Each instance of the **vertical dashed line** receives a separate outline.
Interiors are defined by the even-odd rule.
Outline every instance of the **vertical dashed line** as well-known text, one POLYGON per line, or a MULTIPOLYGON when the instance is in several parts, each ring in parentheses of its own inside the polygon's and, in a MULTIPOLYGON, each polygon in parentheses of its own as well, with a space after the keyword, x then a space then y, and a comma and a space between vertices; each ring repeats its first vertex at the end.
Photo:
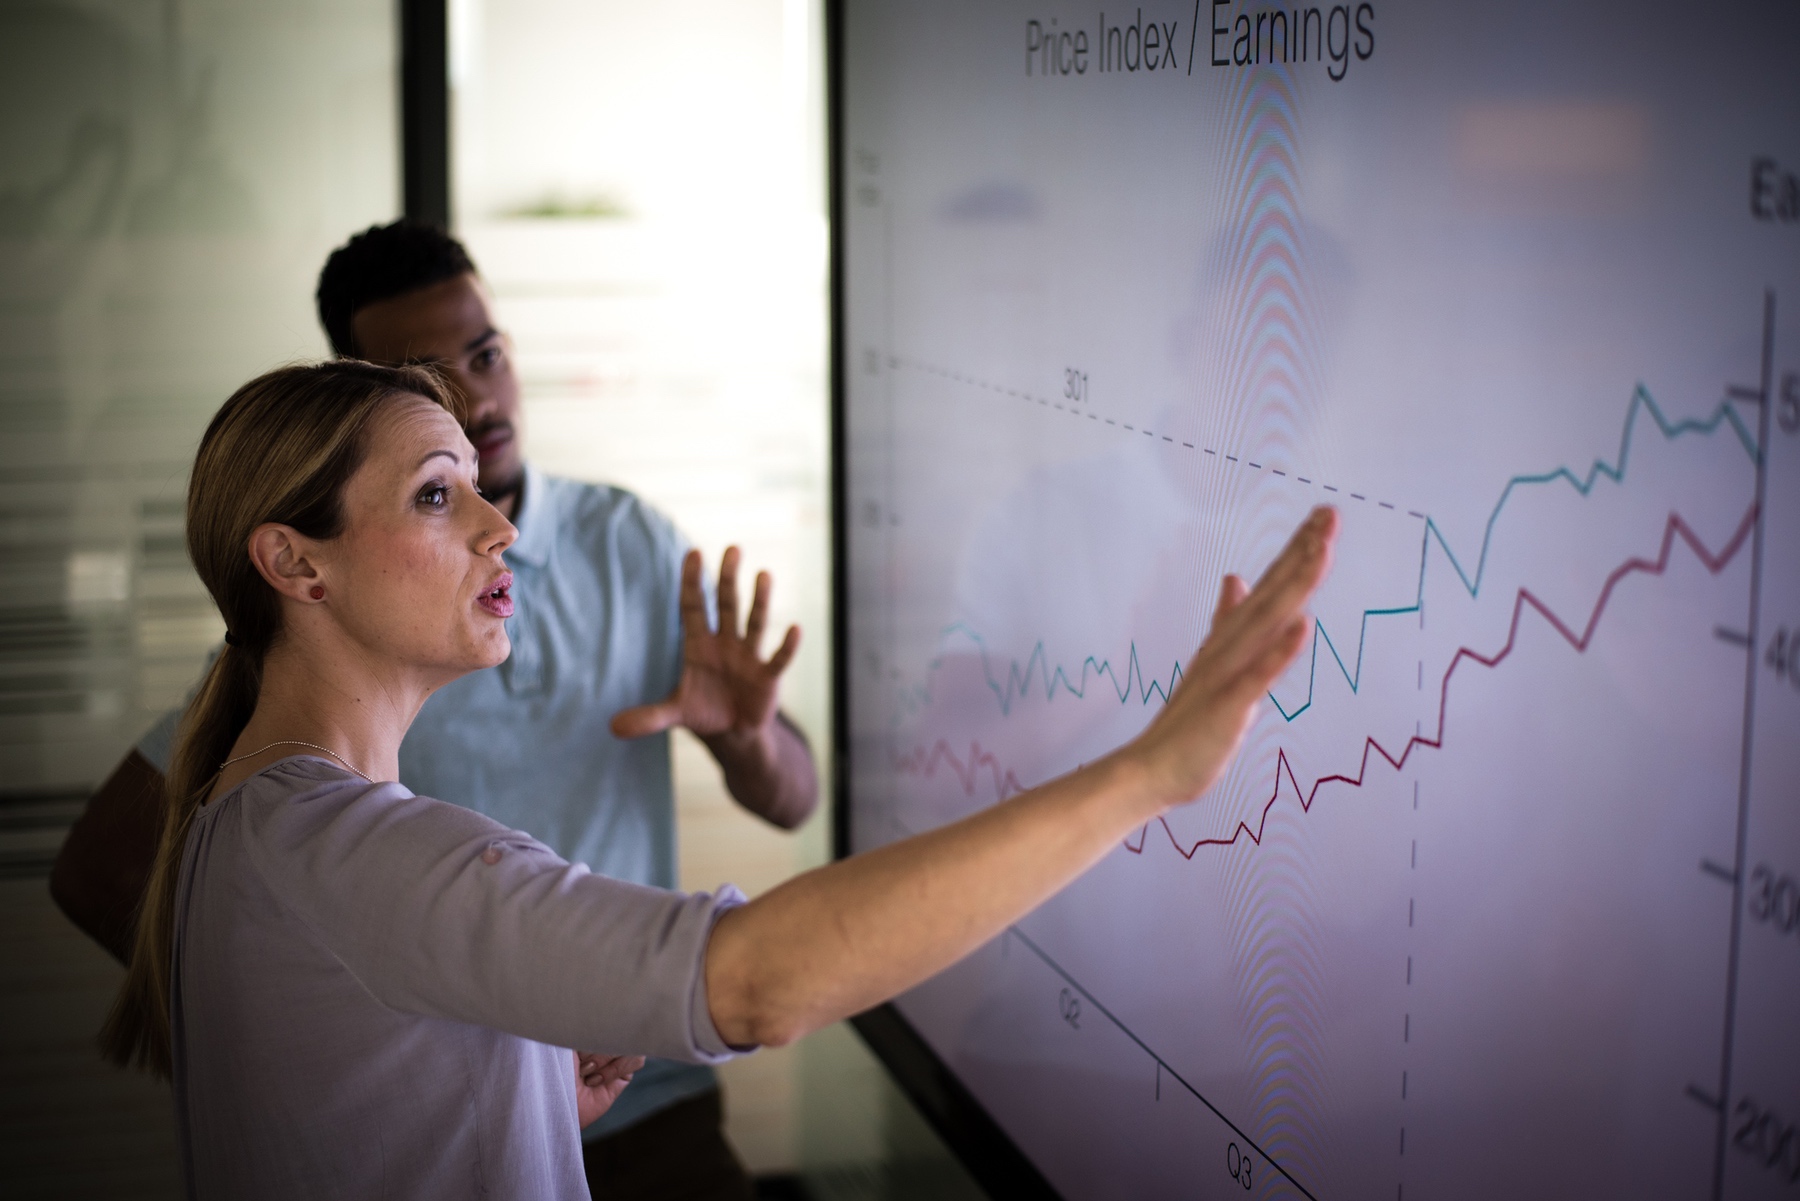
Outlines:
MULTIPOLYGON (((1412 941, 1417 916, 1416 881, 1409 881, 1407 913, 1406 999, 1403 1005, 1400 1097, 1402 1112, 1399 1127, 1399 1155, 1403 1160, 1405 1153, 1406 1128, 1405 1107, 1410 1093, 1410 1065, 1408 1058, 1411 1035, 1411 988, 1413 981, 1414 959, 1412 941)), ((1409 837, 1409 872, 1416 872, 1418 863, 1418 840, 1416 832, 1409 837)), ((1416 814, 1419 807, 1419 783, 1415 777, 1413 791, 1413 809, 1416 814)), ((1403 1196, 1404 1181, 1397 1183, 1397 1196, 1403 1196)))

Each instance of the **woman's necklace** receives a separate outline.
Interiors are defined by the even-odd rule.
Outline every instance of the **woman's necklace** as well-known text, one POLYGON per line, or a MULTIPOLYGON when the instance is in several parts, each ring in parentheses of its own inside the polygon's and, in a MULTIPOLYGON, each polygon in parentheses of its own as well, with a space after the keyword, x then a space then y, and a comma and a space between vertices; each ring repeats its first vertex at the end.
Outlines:
POLYGON ((336 760, 350 771, 373 784, 372 778, 352 765, 340 755, 324 746, 300 740, 277 740, 251 752, 225 760, 220 766, 221 773, 232 764, 251 758, 279 745, 299 745, 323 752, 336 760))

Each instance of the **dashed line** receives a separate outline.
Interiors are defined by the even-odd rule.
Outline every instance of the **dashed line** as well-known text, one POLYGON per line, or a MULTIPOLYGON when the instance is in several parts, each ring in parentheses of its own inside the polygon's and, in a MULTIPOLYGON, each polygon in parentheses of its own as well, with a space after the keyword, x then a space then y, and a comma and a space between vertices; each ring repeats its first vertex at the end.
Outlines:
MULTIPOLYGON (((1017 398, 1078 417, 1084 415, 1080 409, 1010 387, 985 381, 942 367, 890 355, 887 360, 890 368, 913 367, 960 383, 1017 398)), ((1085 416, 1091 421, 1117 427, 1154 439, 1158 437, 1172 445, 1177 444, 1177 438, 1088 412, 1085 416)), ((1237 455, 1223 454, 1226 461, 1256 470, 1265 470, 1263 463, 1239 459, 1237 455)), ((1267 467, 1272 474, 1311 486, 1315 480, 1304 476, 1290 476, 1288 472, 1278 468, 1267 467)), ((1221 452, 1187 441, 1179 441, 1181 447, 1217 457, 1221 452)), ((1391 511, 1400 512, 1394 503, 1377 499, 1378 506, 1391 511)), ((1408 508, 1406 515, 1422 520, 1427 519, 1425 514, 1408 508)), ((1349 492, 1351 498, 1365 502, 1370 498, 1361 492, 1349 492)), ((1338 493, 1341 488, 1328 484, 1319 484, 1327 492, 1338 493)))

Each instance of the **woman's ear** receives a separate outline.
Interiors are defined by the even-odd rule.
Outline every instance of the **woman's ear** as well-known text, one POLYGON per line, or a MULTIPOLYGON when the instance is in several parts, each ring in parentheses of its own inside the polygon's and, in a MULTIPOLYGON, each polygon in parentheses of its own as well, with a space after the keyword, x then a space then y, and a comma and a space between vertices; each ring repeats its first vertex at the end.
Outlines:
POLYGON ((267 523, 253 530, 248 542, 248 552, 259 573, 278 594, 301 603, 316 603, 323 595, 316 556, 318 544, 287 525, 267 523))

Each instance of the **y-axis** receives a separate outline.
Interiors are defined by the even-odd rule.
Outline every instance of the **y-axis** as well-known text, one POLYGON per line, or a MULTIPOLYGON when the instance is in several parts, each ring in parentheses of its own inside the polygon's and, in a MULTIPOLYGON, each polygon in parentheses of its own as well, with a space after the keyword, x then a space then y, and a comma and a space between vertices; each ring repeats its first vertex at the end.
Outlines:
POLYGON ((1746 654, 1744 713, 1742 733, 1729 943, 1722 1047, 1717 1100, 1717 1123, 1712 1194, 1713 1201, 1723 1200, 1731 1090, 1741 933, 1743 921, 1747 833, 1751 784, 1756 682, 1759 663, 1761 580, 1765 519, 1766 486, 1773 402, 1773 360, 1775 292, 1765 290, 1759 390, 1755 398, 1759 406, 1749 605, 1746 654))

